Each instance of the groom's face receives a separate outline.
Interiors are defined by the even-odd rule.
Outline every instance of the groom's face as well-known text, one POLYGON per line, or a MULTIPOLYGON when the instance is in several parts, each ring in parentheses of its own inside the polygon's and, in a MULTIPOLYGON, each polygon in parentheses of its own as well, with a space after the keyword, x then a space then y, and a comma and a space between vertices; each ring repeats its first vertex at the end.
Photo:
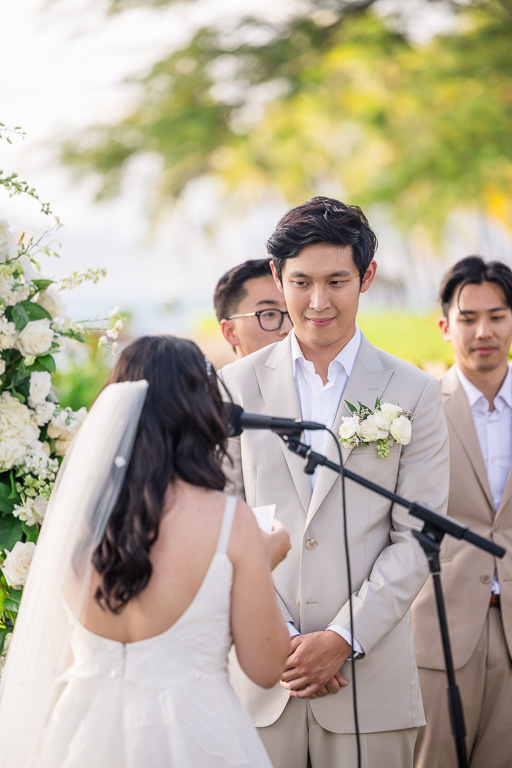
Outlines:
POLYGON ((304 247, 298 255, 285 261, 280 281, 272 265, 274 277, 277 286, 284 296, 297 338, 306 357, 313 359, 316 353, 325 356, 329 351, 332 360, 353 336, 360 293, 368 290, 375 275, 376 263, 372 261, 361 283, 359 273, 354 261, 351 246, 339 246, 327 243, 317 243, 304 247))

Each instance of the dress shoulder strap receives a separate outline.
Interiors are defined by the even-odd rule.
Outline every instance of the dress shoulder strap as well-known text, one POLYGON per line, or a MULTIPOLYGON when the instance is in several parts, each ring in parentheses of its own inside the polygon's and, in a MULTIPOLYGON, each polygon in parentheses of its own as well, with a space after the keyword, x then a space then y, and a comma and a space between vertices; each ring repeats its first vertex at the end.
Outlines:
POLYGON ((237 501, 237 497, 233 496, 228 496, 227 498, 220 532, 218 542, 216 553, 225 553, 227 549, 234 517, 237 501))

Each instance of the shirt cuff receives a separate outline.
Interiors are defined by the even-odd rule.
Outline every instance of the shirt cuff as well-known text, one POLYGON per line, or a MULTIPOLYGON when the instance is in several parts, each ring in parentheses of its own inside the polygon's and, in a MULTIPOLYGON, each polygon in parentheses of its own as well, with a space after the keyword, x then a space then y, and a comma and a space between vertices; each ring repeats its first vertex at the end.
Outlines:
POLYGON ((300 633, 296 628, 292 622, 286 622, 290 637, 293 637, 297 635, 300 635, 300 633))
POLYGON ((353 650, 352 658, 356 658, 360 655, 364 655, 364 652, 361 646, 355 637, 353 638, 351 634, 345 629, 337 625, 332 624, 327 627, 327 629, 335 632, 341 636, 348 643, 352 646, 353 650))

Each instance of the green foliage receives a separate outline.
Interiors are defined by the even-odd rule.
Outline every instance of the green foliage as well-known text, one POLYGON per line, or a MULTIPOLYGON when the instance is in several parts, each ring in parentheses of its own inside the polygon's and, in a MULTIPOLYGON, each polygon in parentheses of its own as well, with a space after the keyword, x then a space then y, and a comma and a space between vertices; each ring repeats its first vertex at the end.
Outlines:
POLYGON ((443 340, 437 321, 440 313, 416 314, 409 312, 388 311, 375 313, 368 312, 358 316, 358 323, 361 329, 373 344, 397 356, 422 368, 438 373, 447 368, 453 363, 453 354, 451 345, 443 340))
MULTIPOLYGON (((60 463, 76 431, 85 417, 82 398, 76 412, 58 402, 52 375, 56 370, 54 354, 65 346, 66 339, 84 339, 84 326, 72 322, 58 294, 59 290, 76 286, 86 279, 97 281, 103 270, 88 270, 83 274, 75 273, 57 283, 41 274, 36 258, 41 252, 52 253, 50 245, 45 243, 49 228, 37 241, 27 232, 11 233, 7 222, 1 219, 0 224, 0 478, 0 673, 3 666, 19 607, 22 591, 60 463)), ((5 176, 0 171, 0 185, 9 195, 24 194, 39 200, 37 193, 24 182, 18 182, 16 173, 5 176)), ((110 315, 101 344, 106 345, 115 340, 123 326, 123 320, 117 308, 110 315)), ((0 137, 10 142, 9 132, 19 133, 18 129, 9 129, 0 123, 0 137)), ((50 213, 48 204, 42 204, 42 213, 50 213)))
MULTIPOLYGON (((141 152, 155 152, 164 160, 159 193, 162 199, 178 197, 191 179, 208 174, 221 175, 230 189, 260 195, 277 188, 295 203, 319 192, 326 181, 341 183, 347 199, 360 204, 385 203, 403 226, 421 225, 434 234, 439 233, 449 212, 457 207, 477 206, 509 223, 512 173, 512 144, 510 140, 512 11, 509 0, 481 0, 454 5, 458 27, 423 44, 411 43, 395 18, 377 15, 375 2, 307 3, 277 30, 260 18, 246 17, 231 28, 201 27, 188 44, 162 60, 141 81, 140 103, 118 125, 88 129, 82 137, 65 145, 64 158, 78 167, 95 168, 104 176, 104 195, 116 192, 128 159, 141 152)), ((115 11, 137 4, 134 0, 112 0, 115 11)), ((138 4, 159 5, 164 3, 140 0, 138 4)))
MULTIPOLYGON (((47 215, 52 214, 49 203, 42 202, 36 190, 25 181, 20 180, 16 172, 6 173, 0 169, 0 183, 11 197, 16 195, 25 194, 37 200, 41 205, 41 212, 47 215)), ((0 138, 12 144, 11 134, 19 137, 24 138, 25 134, 20 127, 10 127, 0 122, 0 138)))
POLYGON ((114 359, 110 350, 104 347, 98 347, 98 341, 95 334, 89 334, 84 344, 70 349, 67 363, 60 366, 53 379, 54 384, 59 393, 59 399, 62 405, 70 407, 75 411, 83 406, 89 408, 108 378, 114 359))

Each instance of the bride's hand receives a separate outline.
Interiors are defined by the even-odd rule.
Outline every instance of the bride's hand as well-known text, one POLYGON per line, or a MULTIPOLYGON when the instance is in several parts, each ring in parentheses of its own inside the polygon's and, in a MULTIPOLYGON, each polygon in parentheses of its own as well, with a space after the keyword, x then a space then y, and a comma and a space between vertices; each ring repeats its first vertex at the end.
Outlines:
POLYGON ((286 556, 291 547, 290 538, 288 531, 282 522, 274 519, 271 533, 261 532, 267 556, 271 569, 274 569, 286 556))

